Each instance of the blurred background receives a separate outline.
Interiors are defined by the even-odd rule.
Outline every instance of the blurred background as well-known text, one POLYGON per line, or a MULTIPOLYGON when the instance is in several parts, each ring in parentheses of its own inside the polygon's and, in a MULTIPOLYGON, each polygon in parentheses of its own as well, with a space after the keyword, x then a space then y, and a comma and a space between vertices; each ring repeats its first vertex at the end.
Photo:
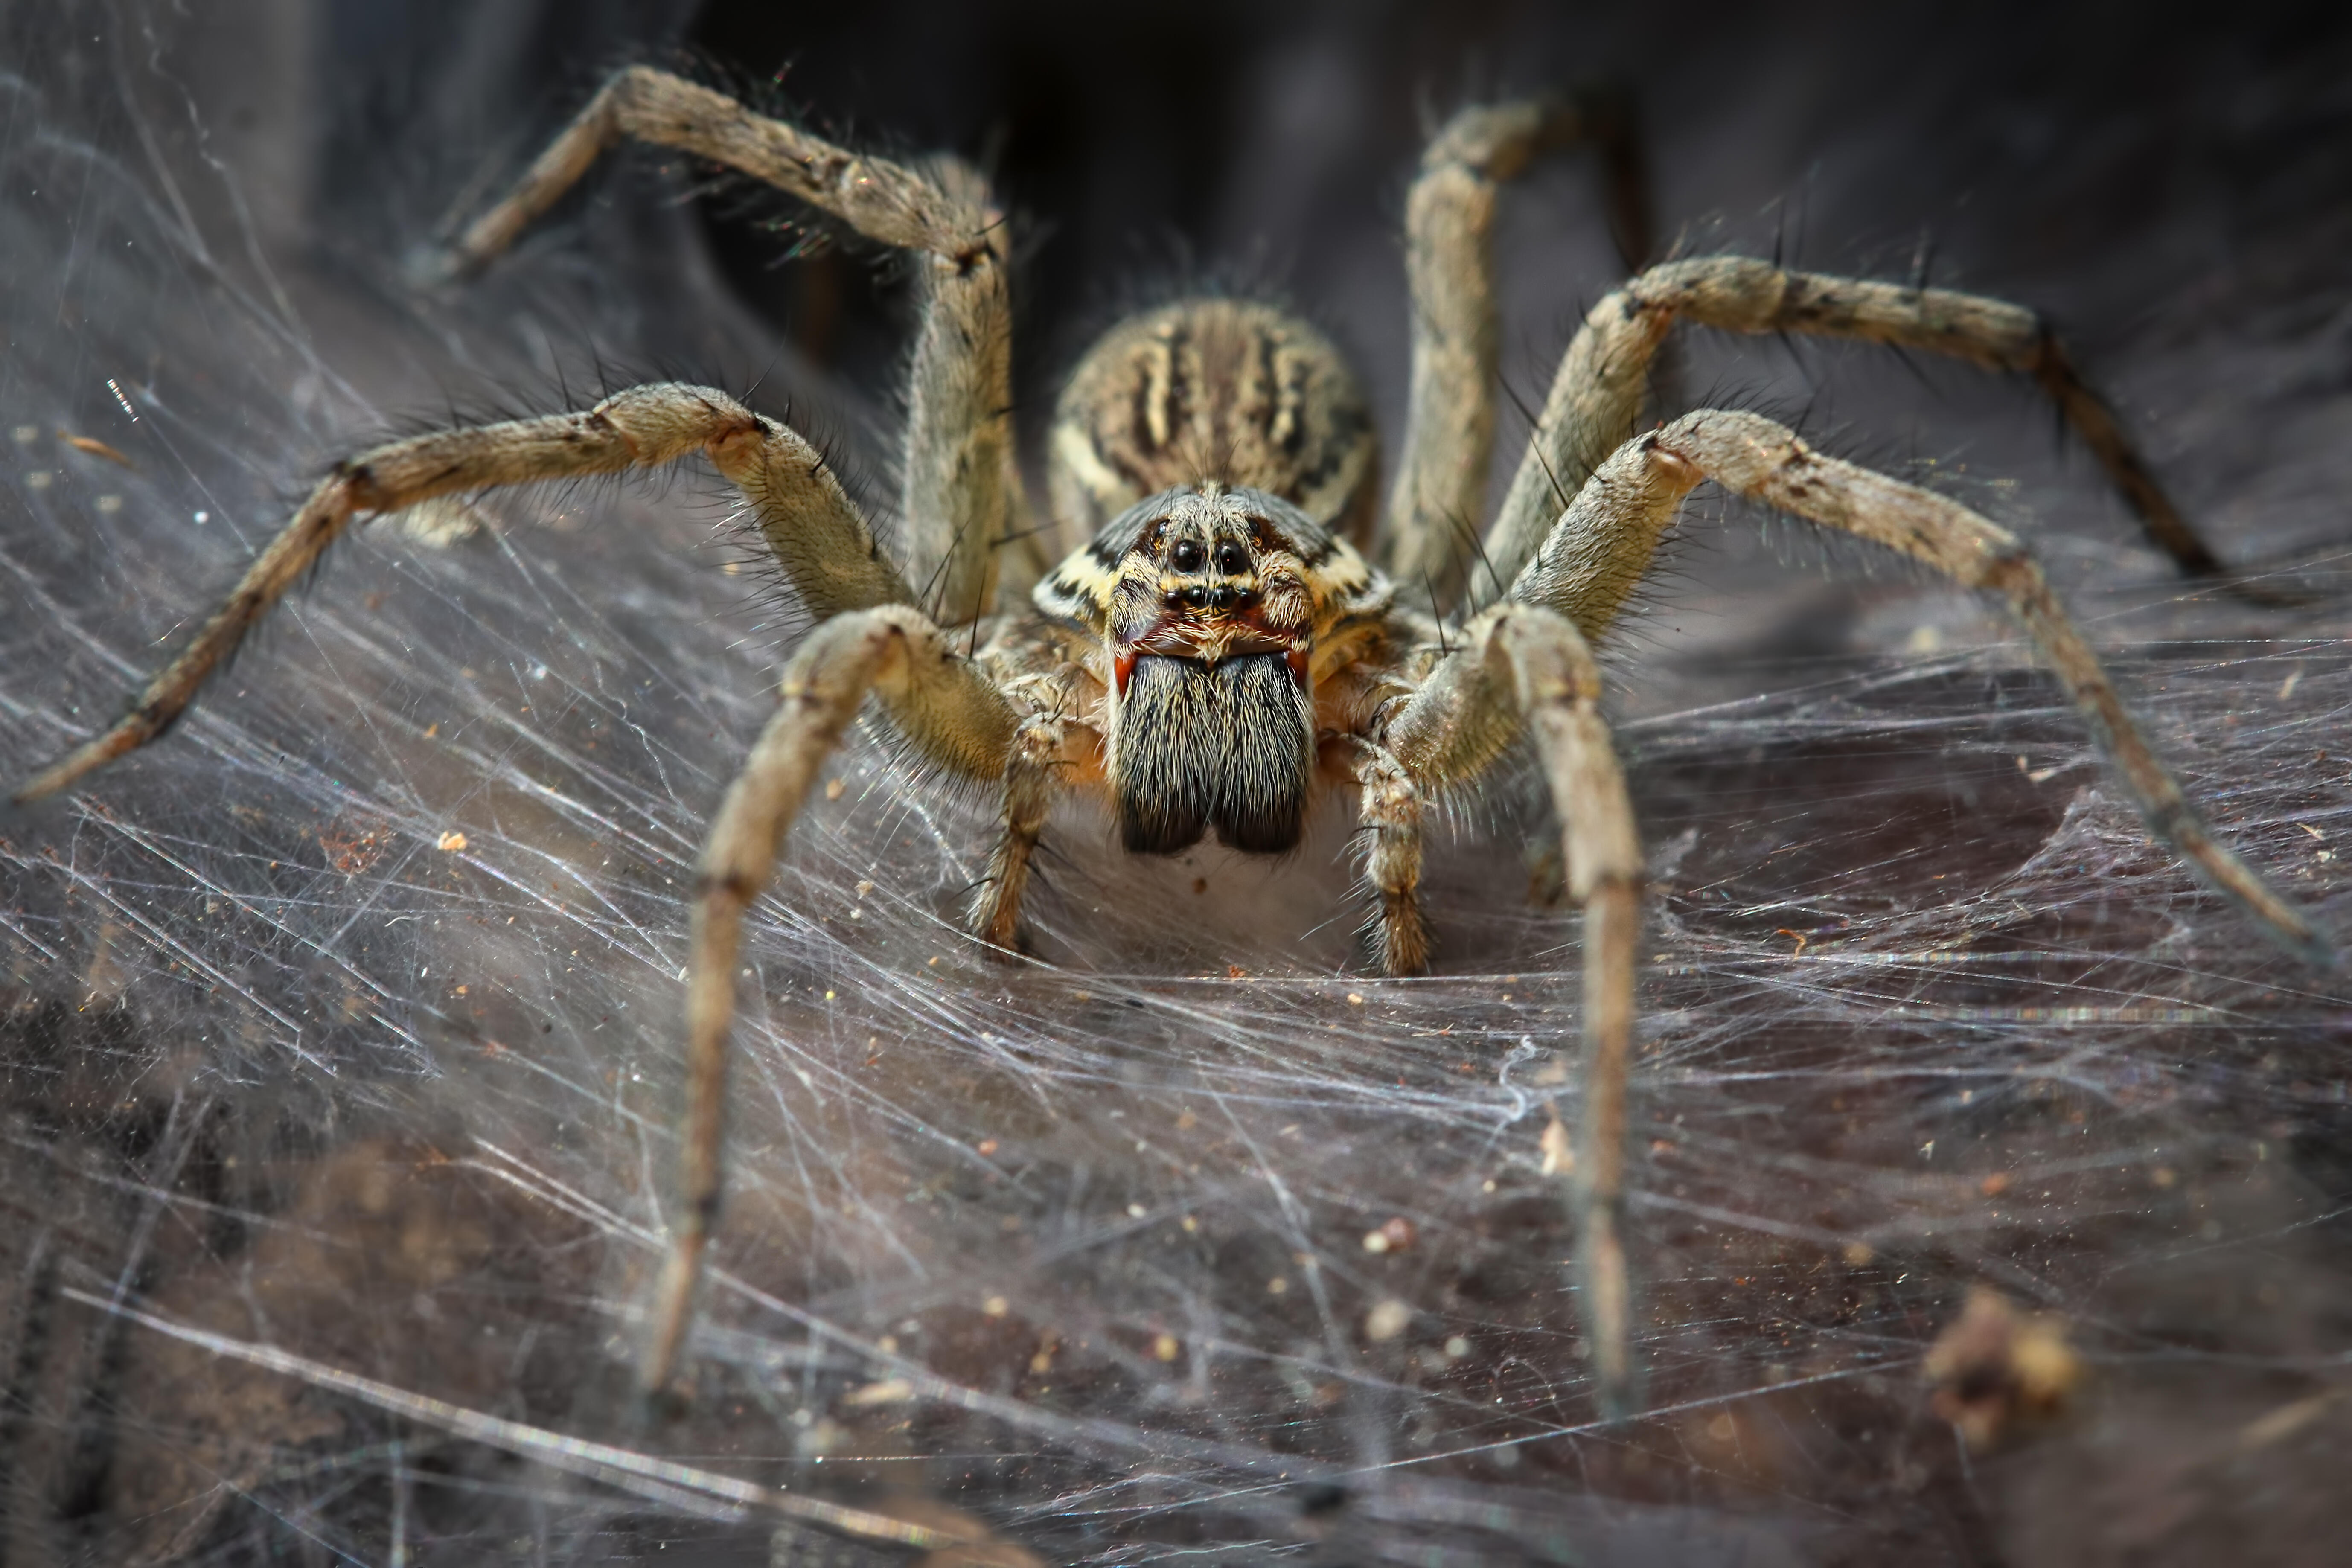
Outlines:
MULTIPOLYGON (((1538 812, 1521 779, 1465 805, 1433 876, 1440 973, 1377 985, 1355 963, 1342 821, 1276 872, 1217 855, 1137 864, 1067 813, 1031 969, 981 963, 952 929, 988 814, 921 787, 861 733, 762 914, 741 1050, 736 1188, 689 1418, 658 1433, 630 1423, 625 1364, 668 1177, 685 868, 803 618, 760 579, 709 476, 484 500, 352 542, 170 742, 0 833, 0 1060, 6 1071, 0 1561, 1378 1563, 2325 1563, 2344 1533, 2352 1342, 2346 991, 2284 962, 2143 842, 2066 710, 1995 615, 1884 563, 1704 498, 1611 668, 1658 888, 1634 1146, 1646 1414, 1626 1428, 1593 1425, 1546 1126, 1574 1123, 1574 918, 1523 897, 1538 812), (1978 1285, 2064 1323, 2087 1372, 2060 1420, 1971 1450, 1931 1407, 1921 1361, 1978 1285), (819 1518, 729 1492, 729 1476, 869 1515, 819 1518)), ((1665 398, 1765 407, 1831 449, 1945 488, 2030 535, 2221 829, 2346 931, 2342 547, 2352 528, 2352 29, 2335 6, 1306 5, 427 3, 1 0, 0 764, 19 775, 109 714, 332 460, 392 431, 567 402, 654 374, 728 385, 829 442, 885 526, 909 294, 889 259, 769 195, 653 150, 624 150, 476 285, 420 293, 407 262, 488 200, 620 63, 679 68, 868 150, 951 149, 987 166, 1018 221, 1016 383, 1031 458, 1060 373, 1122 309, 1188 287, 1286 299, 1354 357, 1391 444, 1402 418, 1408 327, 1397 222, 1420 142, 1461 104, 1571 85, 1619 88, 1637 108, 1660 247, 1966 287, 2047 311, 2217 550, 2302 595, 2285 609, 2178 584, 2027 385, 1822 342, 1688 341, 1665 398)), ((1534 405, 1583 310, 1622 275, 1591 155, 1565 154, 1510 187, 1501 225, 1507 384, 1534 405)))
MULTIPOLYGON (((950 148, 991 170, 1023 236, 1016 374, 1033 445, 1064 368, 1123 310, 1185 287, 1233 288, 1286 300, 1332 331, 1358 363, 1391 436, 1402 420, 1407 342, 1397 229, 1408 172, 1428 131, 1464 102, 1565 87, 1622 89, 1636 105, 1657 254, 1737 249, 1822 269, 1924 279, 2022 300, 2051 316, 2159 459, 2195 447, 2243 389, 2210 384, 2205 405, 2146 396, 2136 355, 2238 327, 2283 344, 2273 375, 2325 382, 2341 344, 2331 277, 2347 182, 2343 31, 2327 7, 2281 5, 2119 21, 2101 6, 1820 6, 1681 12, 1670 27, 1634 11, 1538 5, 349 5, 254 1, 182 25, 142 24, 152 69, 89 72, 89 88, 164 95, 142 157, 188 168, 173 193, 197 222, 246 230, 219 264, 268 266, 289 306, 308 285, 400 295, 399 262, 480 203, 624 60, 684 67, 845 140, 888 153, 950 148)), ((532 236, 540 265, 454 309, 481 357, 528 335, 531 361, 608 359, 608 371, 810 388, 815 418, 872 471, 888 467, 908 298, 887 258, 754 187, 638 151, 532 236)), ((1909 367, 1808 344, 1695 346, 1678 396, 1759 400, 1877 460, 1957 459, 2015 478, 2052 455, 2047 423, 2031 399, 1946 367, 1909 367)), ((1503 221, 1507 381, 1517 403, 1537 404, 1577 320, 1623 268, 1605 220, 1596 157, 1556 157, 1516 185, 1503 221)), ((2320 440, 2294 405, 2200 469, 2168 473, 2192 514, 2219 528, 2252 528, 2294 470, 2275 455, 2320 440)), ((483 395, 393 342, 338 369, 402 415, 483 395)), ((75 7, 26 7, 21 57, 76 68, 75 7)), ((2073 529, 2132 541, 2118 508, 2082 488, 2036 501, 2073 529)), ((1523 418, 1497 442, 1497 472, 1515 463, 1523 418)))

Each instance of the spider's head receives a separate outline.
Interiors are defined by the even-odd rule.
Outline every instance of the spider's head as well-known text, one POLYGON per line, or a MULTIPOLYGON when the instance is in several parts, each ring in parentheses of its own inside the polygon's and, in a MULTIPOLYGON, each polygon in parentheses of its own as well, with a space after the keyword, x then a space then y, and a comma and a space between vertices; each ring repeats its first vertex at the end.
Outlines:
POLYGON ((1263 491, 1208 485, 1168 489, 1121 514, 1039 584, 1034 601, 1045 615, 1102 637, 1110 681, 1109 770, 1127 848, 1140 853, 1177 853, 1213 829, 1223 843, 1246 852, 1283 853, 1301 837, 1315 756, 1314 648, 1344 618, 1379 613, 1388 595, 1354 550, 1291 504, 1263 491))
POLYGON ((1082 532, 1092 533, 1145 498, 1178 487, 1211 484, 1249 488, 1281 499, 1335 533, 1361 542, 1373 520, 1379 446, 1370 414, 1356 381, 1334 345, 1316 329, 1268 304, 1214 298, 1180 300, 1129 318, 1106 334, 1074 369, 1058 403, 1049 448, 1050 483, 1055 515, 1082 532))

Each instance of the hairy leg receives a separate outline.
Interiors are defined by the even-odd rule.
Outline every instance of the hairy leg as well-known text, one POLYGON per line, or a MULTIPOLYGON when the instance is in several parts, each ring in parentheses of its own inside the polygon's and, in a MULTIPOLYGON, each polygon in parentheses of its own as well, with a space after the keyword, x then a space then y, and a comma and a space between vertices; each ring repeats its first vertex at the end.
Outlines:
POLYGON ((1043 568, 1019 542, 1025 538, 1012 417, 1008 236, 982 177, 964 164, 942 158, 918 168, 854 153, 670 73, 638 66, 618 72, 537 160, 511 194, 467 227, 449 260, 453 271, 477 269, 500 252, 587 172, 600 154, 626 138, 672 147, 743 173, 843 220, 868 238, 914 253, 922 293, 921 320, 912 359, 900 509, 908 531, 907 572, 937 618, 949 625, 968 622, 994 607, 1000 554, 1012 547, 1020 567, 1003 586, 1022 594, 1043 568))
POLYGON ((2304 916, 2212 837, 2141 733, 2087 643, 2062 606, 2031 552, 2016 536, 1948 498, 1815 452, 1780 424, 1745 412, 1699 411, 1629 442, 1601 464, 1511 586, 1511 602, 1548 605, 1595 637, 1612 621, 1688 491, 1705 479, 1787 512, 1906 553, 1965 586, 1998 594, 2024 626, 2121 775, 2153 833, 2214 885, 2251 911, 2277 941, 2315 963, 2327 963, 2328 942, 2304 916))
POLYGON ((1653 268, 1593 306, 1563 359, 1538 426, 1486 543, 1491 575, 1481 566, 1467 595, 1474 607, 1496 602, 1592 471, 1633 433, 1650 363, 1675 320, 1747 333, 1800 331, 1847 337, 1957 357, 1990 369, 2033 374, 2141 518, 2149 537, 2190 574, 2221 574, 2222 565, 2169 500, 2104 401, 2084 384, 2045 322, 2025 307, 1958 292, 1788 271, 1751 258, 1722 257, 1681 260, 1653 268))
POLYGON ((1405 767, 1388 750, 1362 742, 1352 767, 1360 789, 1360 823, 1368 841, 1363 871, 1366 885, 1374 900, 1363 933, 1382 973, 1391 975, 1417 974, 1426 970, 1431 943, 1418 898, 1423 855, 1421 794, 1405 767))
POLYGON ((1482 521, 1496 424, 1495 399, 1499 325, 1491 238, 1500 187, 1544 151, 1584 142, 1599 142, 1604 155, 1613 218, 1630 267, 1644 260, 1650 242, 1645 180, 1632 133, 1629 105, 1597 92, 1570 100, 1532 100, 1469 108, 1456 114, 1427 146, 1406 205, 1406 254, 1412 304, 1412 367, 1405 437, 1380 542, 1381 566, 1408 589, 1425 579, 1442 605, 1457 600, 1464 548, 1482 521))
POLYGON ((439 432, 381 446, 340 464, 313 491, 184 650, 151 682, 130 714, 15 791, 19 803, 47 795, 164 732, 249 631, 318 561, 357 515, 396 511, 436 497, 497 487, 663 466, 698 452, 707 453, 751 501, 771 548, 818 616, 911 599, 907 584, 881 553, 870 530, 814 447, 788 427, 751 413, 721 392, 677 384, 656 384, 618 393, 587 411, 439 432))
POLYGON ((1469 781, 1488 767, 1520 732, 1531 734, 1563 832, 1568 890, 1583 910, 1583 1140, 1573 1178, 1572 1210, 1578 1234, 1577 1279, 1603 1417, 1625 1415, 1633 1394, 1631 1286, 1622 1235, 1626 1089, 1632 1042, 1643 863, 1626 785, 1600 710, 1601 677, 1586 642, 1569 620, 1540 605, 1510 603, 1489 610, 1465 626, 1460 645, 1386 724, 1385 744, 1425 791, 1469 781))
POLYGON ((870 691, 895 712, 950 711, 961 714, 969 735, 963 771, 977 777, 1002 771, 1020 721, 1007 698, 916 609, 895 605, 837 616, 816 628, 786 667, 780 705, 725 797, 702 854, 689 965, 687 1054, 688 1100, 675 1217, 640 1375, 641 1389, 653 1395, 669 1388, 692 1315, 706 1247, 722 1195, 726 1087, 742 916, 771 879, 782 843, 819 769, 870 691))
POLYGON ((991 859, 987 877, 975 894, 969 921, 974 933, 992 946, 1010 953, 1016 951, 1021 907, 1030 877, 1030 865, 1052 804, 1055 769, 1060 763, 1065 739, 1064 726, 1057 717, 1036 713, 1024 721, 1012 743, 1005 763, 1002 834, 991 859))

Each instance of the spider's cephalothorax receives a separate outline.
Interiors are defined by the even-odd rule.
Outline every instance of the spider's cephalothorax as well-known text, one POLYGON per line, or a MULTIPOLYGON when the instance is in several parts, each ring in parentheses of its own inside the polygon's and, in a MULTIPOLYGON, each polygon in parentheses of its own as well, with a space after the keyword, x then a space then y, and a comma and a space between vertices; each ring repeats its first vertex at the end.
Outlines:
POLYGON ((794 592, 819 623, 788 665, 780 704, 719 809, 702 857, 687 1008, 688 1097, 679 1205, 642 1375, 652 1389, 670 1383, 719 1194, 727 1052, 742 921, 824 762, 870 695, 925 758, 1001 792, 1000 832, 974 910, 975 934, 1000 952, 1014 950, 1030 862, 1058 794, 1106 791, 1130 849, 1166 854, 1215 835, 1247 852, 1292 848, 1318 783, 1356 789, 1373 952, 1388 973, 1420 970, 1430 949, 1419 903, 1424 802, 1475 783, 1513 743, 1533 751, 1561 825, 1566 890, 1583 907, 1584 1127, 1573 1179, 1581 1304, 1598 1404, 1621 1411, 1632 1386, 1630 1281, 1619 1230, 1643 860, 1588 642, 1607 631, 1700 481, 1897 552, 2000 600, 2023 622, 2158 835, 2286 944, 2324 963, 2327 944, 2305 918, 2212 837, 2142 735, 2020 539, 1951 500, 1817 453, 1786 428, 1751 413, 1701 409, 1635 436, 1649 366, 1677 319, 1729 331, 1834 333, 2032 375, 2186 571, 2221 570, 2032 311, 1951 290, 1798 273, 1744 257, 1686 258, 1643 271, 1595 304, 1566 353, 1516 475, 1464 574, 1486 498, 1499 335, 1488 243, 1499 186, 1539 151, 1623 125, 1565 101, 1465 109, 1428 147, 1406 205, 1413 364, 1400 461, 1384 509, 1375 505, 1376 449, 1363 397, 1325 338, 1274 308, 1225 300, 1180 300, 1115 327, 1070 376, 1051 441, 1055 523, 1087 542, 1056 566, 1034 555, 1013 452, 1005 227, 978 174, 947 159, 915 167, 857 155, 669 73, 624 70, 458 245, 458 269, 488 261, 621 137, 670 145, 754 175, 916 259, 923 310, 911 365, 899 508, 910 529, 895 561, 807 440, 719 390, 669 383, 627 389, 585 411, 417 436, 339 464, 128 715, 19 789, 20 802, 50 793, 164 731, 252 626, 357 516, 396 511, 442 495, 707 458, 741 493, 794 592), (1401 607, 1368 556, 1432 604, 1427 616, 1401 607))
POLYGON ((1386 587, 1352 548, 1290 503, 1263 490, 1203 482, 1156 495, 1117 518, 1039 584, 1034 598, 1043 615, 1100 637, 1100 658, 1109 676, 1105 690, 1106 767, 1126 847, 1139 853, 1171 853, 1189 847, 1213 828, 1222 842, 1243 851, 1280 854, 1300 839, 1316 767, 1318 653, 1328 674, 1334 652, 1353 649, 1389 605, 1386 587))

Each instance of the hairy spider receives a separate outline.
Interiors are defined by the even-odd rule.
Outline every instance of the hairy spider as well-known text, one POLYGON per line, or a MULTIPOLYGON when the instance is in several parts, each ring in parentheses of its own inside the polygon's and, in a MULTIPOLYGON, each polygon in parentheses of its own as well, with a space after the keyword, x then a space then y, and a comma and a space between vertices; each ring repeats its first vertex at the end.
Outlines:
POLYGON ((917 259, 922 294, 898 500, 908 531, 904 560, 893 560, 809 441, 717 390, 676 384, 638 385, 582 411, 425 435, 370 449, 335 468, 128 716, 18 790, 19 802, 51 793, 163 732, 252 626, 352 521, 456 492, 709 458, 744 496, 789 584, 819 622, 786 668, 780 705, 725 797, 701 857, 688 994, 688 1083, 678 1210, 640 1375, 649 1394, 671 1384, 721 1191, 726 1075, 740 927, 822 763, 870 695, 922 759, 1003 789, 1002 831, 971 915, 980 940, 1013 951, 1032 858, 1056 794, 1084 790, 1106 800, 1131 852, 1167 855, 1213 835, 1238 851, 1276 855, 1297 845, 1313 802, 1336 788, 1357 792, 1374 963, 1391 975, 1422 970, 1431 947, 1417 898, 1426 809, 1530 744, 1562 825, 1566 887, 1583 910, 1584 1140, 1572 1186, 1581 1309, 1603 1411, 1622 1411, 1632 1381, 1629 1267, 1620 1236, 1625 1081, 1633 1023, 1643 859, 1589 644, 1609 629, 1689 493, 1703 481, 1901 552, 2006 603, 2030 632, 2158 837, 2290 947, 2323 962, 2326 944, 2302 916, 2206 832, 2018 538, 1951 500, 1826 456, 1758 414, 1706 409, 1633 435, 1651 363, 1677 320, 1741 332, 1827 332, 2033 374, 2185 570, 2221 571, 2032 311, 1948 290, 1810 275, 1734 256, 1679 259, 1645 269, 1592 308, 1574 339, 1473 572, 1458 568, 1457 534, 1481 516, 1494 430, 1497 327, 1489 241, 1499 186, 1542 149, 1616 133, 1596 102, 1517 103, 1465 110, 1427 148, 1406 208, 1414 355, 1402 463, 1380 509, 1376 434, 1356 382, 1327 339, 1282 310, 1228 298, 1185 298, 1117 325, 1079 363, 1060 399, 1048 449, 1053 525, 1086 543, 1050 564, 1020 489, 1012 414, 1006 229, 980 176, 947 159, 908 166, 855 154, 678 77, 642 67, 620 72, 455 248, 452 271, 487 263, 621 138, 678 148, 761 180, 917 259), (1428 588, 1427 614, 1402 602, 1394 583, 1428 588))

